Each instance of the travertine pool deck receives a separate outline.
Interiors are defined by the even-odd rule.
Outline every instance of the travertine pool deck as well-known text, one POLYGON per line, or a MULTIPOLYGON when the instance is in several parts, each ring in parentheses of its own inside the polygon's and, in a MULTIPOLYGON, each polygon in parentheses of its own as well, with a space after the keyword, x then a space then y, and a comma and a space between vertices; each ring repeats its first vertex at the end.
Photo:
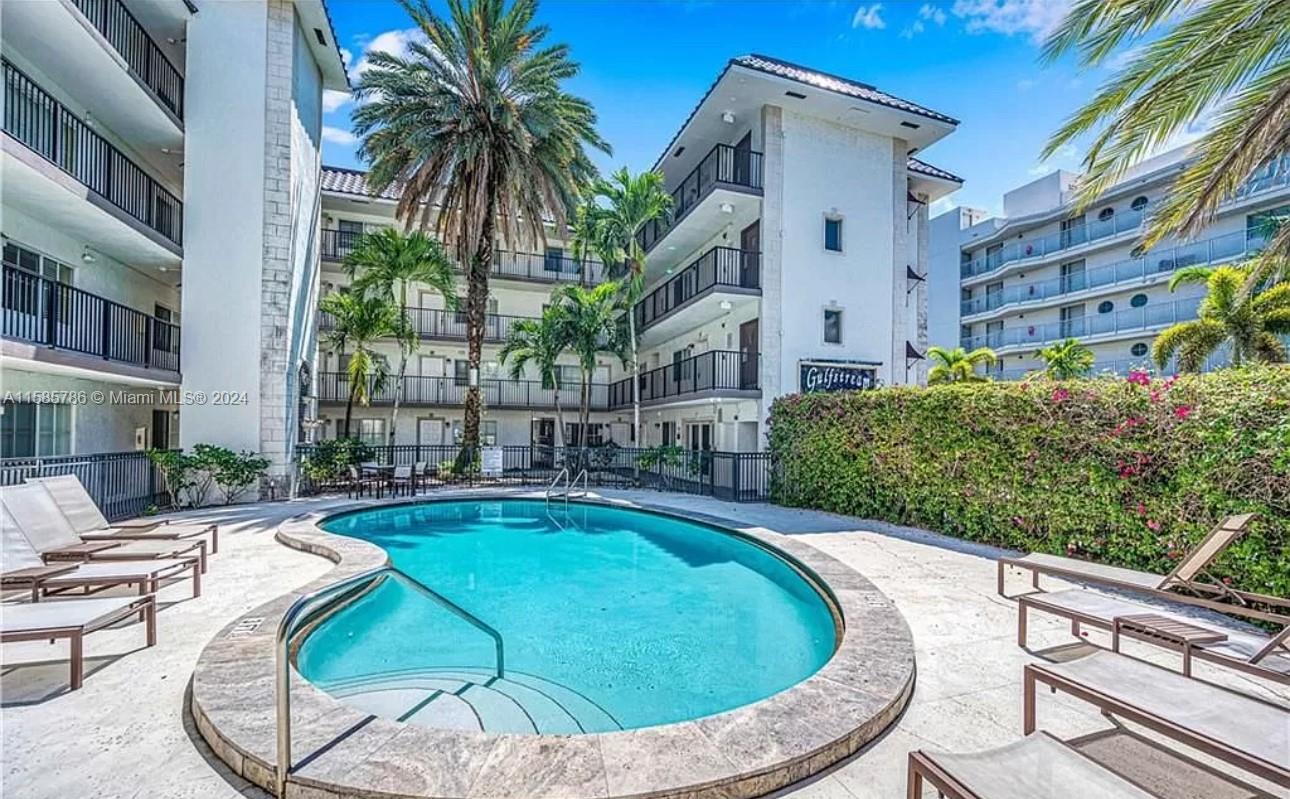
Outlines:
MULTIPOLYGON (((348 504, 343 498, 241 506, 190 514, 222 523, 221 552, 212 559, 201 599, 191 600, 182 584, 160 591, 159 645, 145 650, 134 626, 98 632, 86 639, 87 675, 83 690, 66 692, 66 647, 32 643, 4 645, 1 684, 0 794, 6 797, 163 797, 265 797, 266 793, 232 772, 201 740, 188 709, 189 683, 202 650, 228 623, 286 591, 303 587, 334 568, 330 561, 282 546, 273 539, 280 523, 293 516, 348 504)), ((722 517, 745 529, 767 528, 818 549, 860 572, 897 606, 912 634, 918 672, 909 706, 884 735, 824 774, 775 794, 803 799, 862 799, 904 796, 906 755, 914 748, 978 750, 1017 740, 1021 732, 1021 669, 1040 658, 1015 646, 1016 604, 994 594, 996 550, 917 531, 837 515, 650 492, 603 491, 602 495, 722 517)), ((1061 695, 1040 698, 1039 726, 1065 738, 1115 729, 1099 714, 1061 695)), ((1155 756, 1161 747, 1153 736, 1118 734, 1085 751, 1112 765, 1124 761, 1134 768, 1177 771, 1177 764, 1155 756)), ((1209 664, 1196 664, 1197 676, 1288 702, 1290 692, 1209 664)), ((1039 650, 1072 642, 1067 625, 1040 616, 1031 625, 1032 648, 1039 650)), ((1170 654, 1132 643, 1130 653, 1177 666, 1170 654)), ((272 706, 245 710, 272 731, 272 706)), ((296 752, 305 752, 310 742, 298 740, 296 752)))

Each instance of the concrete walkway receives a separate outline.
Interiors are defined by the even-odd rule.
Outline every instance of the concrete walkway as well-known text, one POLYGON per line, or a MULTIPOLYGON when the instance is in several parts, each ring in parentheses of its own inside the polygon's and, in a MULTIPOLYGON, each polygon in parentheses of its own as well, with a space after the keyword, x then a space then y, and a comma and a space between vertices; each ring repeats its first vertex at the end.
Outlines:
MULTIPOLYGON (((66 692, 66 644, 6 644, 0 682, 3 774, 0 795, 33 799, 73 797, 210 797, 265 796, 223 767, 197 737, 185 708, 188 680, 201 648, 228 620, 329 570, 328 561, 278 545, 272 538, 277 525, 288 516, 341 503, 344 499, 251 505, 191 514, 221 523, 221 552, 212 559, 201 599, 191 600, 183 583, 161 589, 158 646, 146 651, 138 627, 100 632, 86 638, 87 674, 83 690, 66 692)), ((996 550, 922 532, 830 514, 648 492, 605 491, 603 496, 681 508, 794 535, 861 571, 897 604, 914 632, 918 673, 914 699, 896 726, 866 750, 827 773, 784 793, 799 799, 862 799, 904 796, 906 753, 917 748, 969 751, 997 746, 1021 737, 1021 666, 1039 658, 1015 646, 1016 605, 994 594, 996 550)), ((1217 779, 1161 750, 1152 737, 1120 734, 1090 745, 1085 752, 1112 764, 1126 763, 1165 787, 1185 772, 1192 781, 1217 779)), ((1109 723, 1089 707, 1046 693, 1039 700, 1039 726, 1065 738, 1112 729, 1109 723)), ((1289 702, 1290 691, 1272 691, 1266 683, 1198 663, 1195 675, 1289 702)), ((1042 649, 1075 643, 1066 625, 1038 616, 1031 620, 1031 646, 1042 649)), ((1168 663, 1170 655, 1132 644, 1126 651, 1168 663)), ((1251 795, 1214 784, 1209 796, 1251 795)), ((1077 655, 1068 648, 1045 653, 1051 658, 1077 655)))

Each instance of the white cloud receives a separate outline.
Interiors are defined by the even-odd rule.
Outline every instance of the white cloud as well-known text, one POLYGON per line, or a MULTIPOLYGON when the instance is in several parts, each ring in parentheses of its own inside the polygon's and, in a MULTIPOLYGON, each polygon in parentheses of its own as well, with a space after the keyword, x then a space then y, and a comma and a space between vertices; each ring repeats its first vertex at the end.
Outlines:
POLYGON ((924 23, 920 20, 916 20, 910 25, 901 30, 900 38, 911 39, 916 35, 922 33, 925 29, 924 23))
POLYGON ((1020 34, 1028 35, 1037 43, 1042 41, 1063 19, 1073 0, 955 0, 951 12, 954 16, 964 20, 966 29, 970 33, 994 32, 1009 36, 1020 34))
POLYGON ((324 113, 332 113, 342 108, 350 103, 352 99, 351 94, 347 91, 324 90, 322 98, 322 105, 324 113))
POLYGON ((409 44, 415 40, 423 38, 418 28, 390 30, 381 33, 364 42, 362 54, 355 60, 347 58, 347 63, 352 62, 349 68, 349 74, 352 80, 356 80, 371 66, 369 55, 375 52, 383 52, 405 58, 409 53, 409 44))
POLYGON ((872 5, 859 7, 853 16, 852 23, 852 28, 879 29, 885 29, 886 24, 881 15, 883 3, 873 3, 872 5))
POLYGON ((321 133, 321 137, 325 141, 344 146, 352 146, 356 144, 358 139, 352 132, 332 126, 323 126, 321 133))
POLYGON ((931 21, 938 26, 943 26, 947 20, 947 15, 944 9, 938 6, 928 3, 924 3, 919 10, 919 17, 923 20, 931 21))
POLYGON ((1040 177, 1059 169, 1066 169, 1071 170, 1078 169, 1076 147, 1070 143, 1058 147, 1047 160, 1032 167, 1027 170, 1028 174, 1034 177, 1040 177))

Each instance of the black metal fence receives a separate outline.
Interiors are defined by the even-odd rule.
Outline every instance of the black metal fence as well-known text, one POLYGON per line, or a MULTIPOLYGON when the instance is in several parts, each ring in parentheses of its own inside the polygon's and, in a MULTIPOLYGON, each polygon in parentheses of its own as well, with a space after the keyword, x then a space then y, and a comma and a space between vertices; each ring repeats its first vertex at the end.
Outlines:
MULTIPOLYGON (((502 446, 501 472, 484 473, 479 450, 470 452, 464 469, 454 468, 462 448, 455 445, 398 445, 372 447, 372 463, 383 466, 410 466, 425 464, 424 487, 460 486, 548 486, 566 466, 573 475, 586 468, 589 487, 616 488, 647 488, 713 497, 736 502, 763 502, 771 500, 772 464, 770 452, 729 452, 672 450, 661 458, 656 450, 612 446, 579 448, 574 447, 502 446)), ((307 468, 300 468, 302 484, 308 491, 345 490, 348 479, 344 474, 312 479, 307 468)), ((296 453, 303 467, 316 450, 312 447, 299 447, 296 453)))
POLYGON ((760 289, 760 252, 718 246, 710 249, 700 256, 685 269, 647 295, 635 306, 636 322, 639 330, 644 330, 665 316, 708 291, 717 287, 748 289, 760 289))
POLYGON ((159 101, 178 118, 183 119, 184 79, 156 43, 120 0, 73 0, 76 7, 122 57, 142 82, 151 89, 159 101))
MULTIPOLYGON (((643 403, 691 394, 721 390, 734 391, 756 391, 759 387, 759 355, 755 352, 714 350, 640 373, 640 399, 643 403)), ((632 378, 628 377, 609 385, 609 409, 628 407, 633 403, 632 378)))
POLYGON ((3 268, 3 312, 2 328, 4 336, 139 366, 179 371, 180 327, 176 325, 68 285, 5 264, 3 268))
POLYGON ((0 485, 17 485, 32 477, 48 477, 69 474, 76 475, 109 521, 135 517, 151 507, 160 510, 168 509, 170 502, 161 474, 144 452, 124 452, 50 457, 10 458, 0 459, 0 485))
MULTIPOLYGON (((456 341, 465 341, 467 336, 467 319, 464 310, 457 311, 407 306, 404 310, 413 328, 421 338, 456 341)), ((517 322, 525 320, 536 321, 533 317, 487 314, 484 323, 484 342, 504 343, 517 322)), ((321 332, 334 328, 334 319, 326 312, 319 312, 318 321, 321 332)))
POLYGON ((10 136, 55 165, 129 215, 176 244, 182 244, 182 203, 142 169, 5 59, 3 65, 5 89, 4 129, 10 136))
MULTIPOLYGON (((493 408, 554 408, 556 391, 541 381, 482 379, 480 385, 484 407, 493 408)), ((464 406, 469 380, 465 377, 408 376, 404 378, 403 404, 410 405, 455 407, 464 406)), ((324 372, 318 374, 315 382, 317 399, 322 402, 343 403, 349 399, 350 385, 347 372, 324 372)), ((396 394, 397 376, 390 376, 379 386, 375 380, 369 381, 368 400, 370 405, 392 405, 396 394)), ((590 387, 589 406, 591 410, 608 410, 609 384, 593 383, 590 387)), ((560 388, 561 406, 570 410, 581 406, 581 383, 571 383, 560 388)))
POLYGON ((637 234, 637 240, 643 249, 649 250, 692 210, 718 185, 758 191, 763 188, 763 154, 749 149, 722 144, 713 147, 672 193, 674 206, 669 214, 646 223, 637 234))

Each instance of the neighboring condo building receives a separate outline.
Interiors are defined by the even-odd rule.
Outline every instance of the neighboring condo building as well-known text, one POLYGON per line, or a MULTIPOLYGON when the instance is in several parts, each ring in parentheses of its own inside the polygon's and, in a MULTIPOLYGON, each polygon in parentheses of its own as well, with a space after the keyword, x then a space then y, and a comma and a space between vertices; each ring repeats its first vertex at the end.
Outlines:
MULTIPOLYGON (((1096 372, 1151 368, 1150 348, 1155 335, 1173 324, 1195 319, 1205 286, 1192 284, 1170 293, 1168 280, 1178 268, 1239 262, 1260 250, 1265 242, 1268 220, 1290 212, 1290 158, 1282 158, 1262 170, 1221 206, 1214 222, 1200 235, 1186 242, 1168 238, 1145 253, 1138 244, 1142 225, 1184 166, 1188 153, 1182 147, 1141 163, 1080 215, 1074 211, 1079 175, 1059 170, 1003 195, 1004 216, 975 223, 958 208, 931 221, 933 230, 958 239, 958 247, 941 247, 932 274, 948 275, 957 269, 959 342, 964 348, 989 347, 1001 357, 991 375, 1014 380, 1042 367, 1036 350, 1067 338, 1076 338, 1094 351, 1096 372)), ((1221 352, 1208 363, 1209 368, 1226 362, 1221 352)), ((945 320, 937 320, 941 330, 949 329, 945 320)))
MULTIPOLYGON (((927 331, 928 204, 961 186, 961 179, 912 156, 955 130, 957 120, 857 82, 758 55, 731 59, 656 163, 676 201, 672 213, 639 232, 649 260, 644 297, 635 310, 640 344, 643 442, 632 440, 632 378, 618 360, 604 353, 592 381, 592 425, 585 437, 573 425, 580 378, 571 358, 562 384, 568 443, 673 444, 696 450, 755 451, 765 446, 766 420, 773 398, 800 391, 924 381, 927 331)), ((554 392, 533 375, 516 382, 496 355, 514 318, 538 317, 554 285, 566 281, 600 282, 606 272, 600 263, 590 263, 585 279, 557 231, 549 230, 547 242, 527 253, 502 253, 494 264, 482 375, 485 444, 555 444, 554 392)), ((408 379, 396 432, 398 444, 454 443, 459 437, 467 374, 464 315, 443 311, 439 298, 426 292, 414 310, 422 340, 408 379)), ((323 293, 348 283, 340 264, 348 247, 367 227, 394 224, 395 195, 374 196, 358 171, 324 168, 322 225, 323 293)), ((341 353, 320 352, 316 388, 323 438, 341 434, 348 390, 341 353)), ((355 408, 352 432, 375 444, 387 440, 392 384, 370 406, 355 408)), ((382 350, 395 364, 397 347, 389 340, 382 350)))
POLYGON ((294 376, 312 355, 317 276, 318 182, 322 90, 348 88, 345 74, 322 0, 235 3, 204 0, 13 0, 0 7, 5 95, 0 231, 3 235, 3 414, 0 418, 0 456, 29 458, 107 453, 205 442, 266 453, 280 472, 293 456, 300 402, 294 376))

